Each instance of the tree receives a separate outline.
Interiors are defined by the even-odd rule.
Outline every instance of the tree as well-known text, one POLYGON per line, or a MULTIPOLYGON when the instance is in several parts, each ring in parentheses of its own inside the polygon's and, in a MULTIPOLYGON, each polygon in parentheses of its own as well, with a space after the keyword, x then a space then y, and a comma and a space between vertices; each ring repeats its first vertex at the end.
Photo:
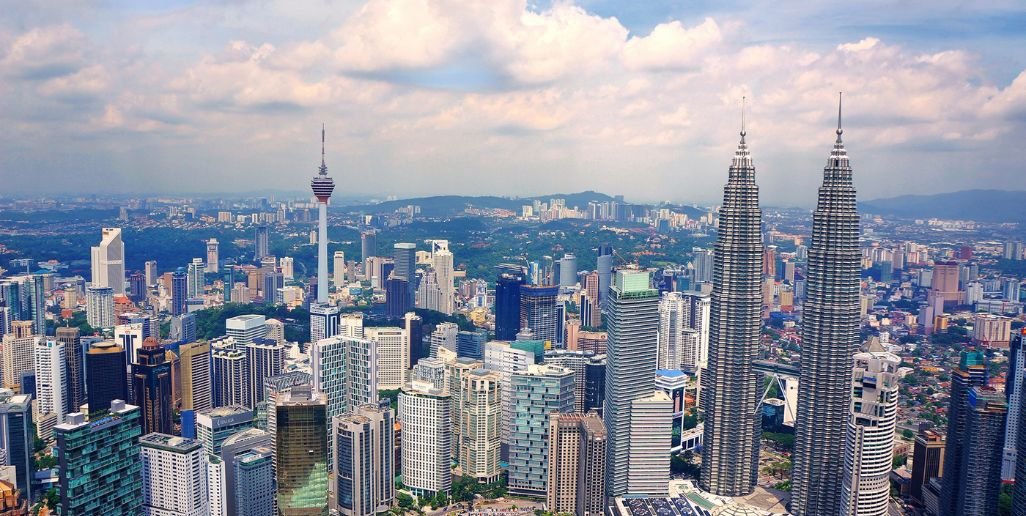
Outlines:
POLYGON ((410 495, 404 492, 399 492, 397 496, 397 502, 399 507, 405 510, 412 510, 415 506, 415 502, 414 498, 410 495))
POLYGON ((914 438, 914 433, 913 431, 909 429, 905 429, 902 433, 903 438, 907 440, 910 440, 914 438))

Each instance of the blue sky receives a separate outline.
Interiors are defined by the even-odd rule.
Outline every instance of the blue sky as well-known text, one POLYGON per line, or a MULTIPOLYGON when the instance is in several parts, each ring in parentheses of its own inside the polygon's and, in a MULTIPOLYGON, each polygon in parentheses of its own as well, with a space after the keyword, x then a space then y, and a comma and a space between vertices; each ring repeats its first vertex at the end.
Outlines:
POLYGON ((67 0, 9 5, 0 15, 0 185, 13 192, 228 192, 260 189, 303 190, 319 162, 319 124, 328 127, 328 166, 343 193, 384 197, 455 193, 528 195, 594 189, 635 199, 716 202, 737 137, 740 96, 749 98, 749 139, 765 204, 806 205, 812 202, 833 137, 837 90, 845 90, 845 135, 861 199, 975 188, 1026 189, 1026 170, 1017 154, 1026 122, 1026 7, 1020 2, 760 2, 444 0, 146 2, 67 0))

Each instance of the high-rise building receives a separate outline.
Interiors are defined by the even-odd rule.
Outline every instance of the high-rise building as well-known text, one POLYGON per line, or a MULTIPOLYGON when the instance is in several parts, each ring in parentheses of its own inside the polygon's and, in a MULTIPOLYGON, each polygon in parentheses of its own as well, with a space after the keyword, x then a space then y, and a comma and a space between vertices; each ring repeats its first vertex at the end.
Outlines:
POLYGON ((495 293, 495 332, 497 340, 506 341, 514 340, 521 327, 520 311, 521 299, 521 286, 526 285, 523 267, 509 265, 501 268, 496 282, 495 293))
POLYGON ((144 342, 131 369, 132 373, 131 384, 133 401, 141 408, 142 424, 144 434, 155 433, 171 434, 174 430, 172 414, 172 402, 174 398, 171 379, 171 364, 166 359, 165 349, 152 337, 148 337, 144 342))
POLYGON ((1015 477, 1017 456, 1017 442, 1022 401, 1023 380, 1026 372, 1026 332, 1019 331, 1010 341, 1008 374, 1006 378, 1005 391, 1008 401, 1008 414, 1003 451, 1002 472, 1002 481, 1013 481, 1015 477))
MULTIPOLYGON (((697 353, 693 348, 698 346, 689 346, 690 342, 685 342, 685 334, 688 329, 685 325, 685 303, 681 292, 665 292, 660 300, 659 305, 659 324, 657 356, 657 369, 680 369, 684 361, 684 356, 694 357, 697 353)), ((694 363, 695 359, 691 358, 690 363, 694 363)))
POLYGON ((910 487, 910 494, 911 498, 921 504, 925 504, 924 490, 931 479, 940 478, 944 471, 944 451, 945 443, 943 435, 931 430, 923 430, 916 437, 914 445, 912 471, 910 487))
POLYGON ((605 513, 605 479, 607 436, 603 421, 596 413, 582 414, 572 414, 552 413, 549 418, 548 445, 548 480, 546 500, 548 509, 557 514, 573 514, 577 516, 596 515, 605 513))
POLYGON ((206 263, 205 272, 217 274, 219 271, 219 243, 216 238, 212 238, 206 241, 206 263))
POLYGON ((605 396, 606 358, 606 354, 598 354, 591 357, 586 364, 584 377, 585 381, 585 399, 582 411, 584 413, 595 411, 601 416, 603 411, 605 396))
POLYGON ((502 421, 500 438, 503 448, 502 457, 506 457, 512 438, 512 422, 514 418, 515 408, 513 396, 509 395, 511 391, 511 378, 514 373, 526 371, 530 365, 535 363, 534 353, 515 347, 510 342, 498 341, 493 341, 486 344, 484 365, 486 369, 499 373, 501 380, 501 392, 506 393, 502 398, 502 421))
POLYGON ((208 409, 213 406, 212 387, 212 379, 210 365, 211 356, 209 342, 194 342, 188 344, 184 344, 179 347, 180 375, 180 385, 182 401, 181 409, 198 411, 208 409))
POLYGON ((497 373, 483 369, 475 369, 461 376, 459 380, 459 399, 453 403, 459 407, 457 420, 454 425, 458 428, 457 456, 464 475, 469 476, 482 483, 489 483, 498 479, 502 471, 499 463, 501 447, 500 435, 502 406, 501 376, 497 373))
POLYGON ((552 412, 573 413, 574 374, 572 370, 550 365, 530 365, 527 370, 513 373, 510 382, 515 416, 510 422, 512 435, 516 437, 510 441, 509 452, 508 486, 511 493, 526 495, 544 496, 547 491, 548 475, 548 417, 552 412))
POLYGON ((85 380, 85 371, 84 356, 79 329, 71 327, 58 327, 55 332, 56 340, 64 345, 66 364, 66 374, 67 406, 68 412, 78 411, 79 407, 86 403, 85 380))
POLYGON ((310 323, 311 343, 315 343, 323 339, 334 337, 340 333, 341 313, 341 307, 336 305, 318 304, 312 304, 310 307, 310 323))
POLYGON ((269 231, 267 226, 260 225, 254 228, 254 249, 253 262, 260 262, 262 259, 270 254, 269 249, 269 231))
POLYGON ((279 266, 283 280, 287 282, 291 281, 295 279, 295 263, 293 257, 286 256, 279 259, 279 266))
POLYGON ((563 258, 559 260, 559 286, 568 289, 573 287, 578 283, 577 274, 577 257, 571 253, 566 253, 563 258))
POLYGON ((586 413, 585 402, 587 395, 587 383, 586 379, 587 365, 594 356, 594 353, 590 351, 568 350, 552 350, 545 352, 543 362, 546 364, 571 369, 574 373, 574 412, 581 413, 586 413))
POLYGON ((226 333, 227 336, 234 338, 236 346, 240 347, 249 345, 257 338, 266 336, 267 332, 266 320, 265 316, 259 315, 242 315, 230 318, 225 321, 226 333))
POLYGON ((959 504, 952 515, 987 515, 998 514, 998 502, 1001 485, 1000 473, 1007 404, 1005 397, 990 388, 980 386, 969 390, 964 409, 967 413, 965 429, 965 445, 962 450, 962 458, 958 472, 947 470, 956 480, 959 492, 958 498, 959 504))
POLYGON ((521 285, 520 290, 520 329, 528 328, 532 331, 534 338, 552 343, 553 347, 562 343, 562 337, 556 329, 563 326, 558 320, 559 315, 557 308, 557 297, 559 293, 559 287, 555 286, 535 285, 521 285))
POLYGON ((196 439, 202 446, 208 455, 221 455, 222 445, 229 437, 254 426, 254 410, 239 406, 226 406, 209 409, 200 410, 195 413, 196 439))
POLYGON ((854 365, 850 385, 852 395, 846 436, 844 464, 840 494, 842 514, 857 516, 887 516, 890 497, 890 480, 897 415, 899 379, 897 370, 901 363, 900 357, 886 351, 871 351, 854 355, 854 365))
POLYGON ((138 358, 138 352, 142 348, 144 340, 147 338, 145 325, 139 323, 131 323, 127 324, 120 324, 114 327, 114 341, 122 347, 126 352, 126 362, 125 366, 130 368, 131 364, 136 362, 138 358))
POLYGON ((443 348, 456 354, 457 349, 459 328, 455 323, 445 322, 436 325, 435 330, 428 336, 430 355, 432 357, 439 357, 439 349, 443 348))
POLYGON ((58 514, 139 514, 143 500, 143 483, 139 458, 141 427, 139 407, 125 404, 123 400, 114 400, 105 416, 94 418, 87 423, 85 416, 79 413, 69 414, 66 422, 55 427, 58 455, 58 514))
POLYGON ((630 436, 626 487, 626 492, 631 495, 650 497, 665 497, 668 493, 670 457, 666 452, 671 446, 673 402, 665 392, 656 389, 650 396, 630 401, 629 438, 630 436))
POLYGON ((290 391, 280 394, 275 403, 276 417, 274 440, 274 454, 277 485, 277 506, 282 516, 297 516, 328 513, 328 434, 329 420, 326 400, 323 395, 313 392, 308 385, 293 387, 290 391))
POLYGON ((250 375, 248 369, 248 361, 244 352, 230 347, 220 347, 214 346, 211 351, 212 401, 213 407, 231 406, 236 405, 251 408, 255 405, 250 397, 251 393, 250 375))
POLYGON ((334 252, 333 259, 333 266, 332 270, 333 274, 333 283, 336 289, 340 289, 344 287, 346 283, 346 266, 345 255, 343 251, 339 250, 334 252))
POLYGON ((148 286, 152 286, 157 284, 158 275, 157 262, 154 260, 149 260, 144 263, 144 272, 146 284, 148 286))
POLYGON ((791 511, 798 515, 815 515, 835 511, 839 502, 838 483, 844 471, 845 430, 849 419, 850 384, 838 380, 851 373, 852 351, 858 347, 860 339, 860 288, 861 254, 859 246, 859 218, 856 207, 856 194, 852 181, 852 171, 843 141, 839 106, 837 137, 824 171, 824 177, 813 218, 813 235, 806 266, 807 284, 802 318, 803 342, 795 432, 795 453, 793 459, 791 511))
POLYGON ((431 384, 413 380, 403 388, 398 397, 398 418, 402 425, 401 444, 401 469, 404 485, 418 496, 431 496, 441 491, 448 491, 451 486, 452 477, 450 456, 451 444, 451 399, 448 390, 434 388, 431 384))
POLYGON ((187 294, 188 298, 199 298, 204 294, 205 280, 205 271, 206 267, 202 258, 193 258, 191 262, 187 265, 187 294))
POLYGON ((364 335, 366 339, 374 342, 377 350, 376 381, 378 390, 391 390, 400 389, 406 382, 406 376, 410 366, 408 340, 406 330, 396 327, 370 327, 365 329, 364 335))
POLYGON ((986 384, 987 374, 984 352, 970 348, 960 352, 959 367, 951 372, 951 392, 949 401, 947 438, 944 455, 945 459, 944 470, 947 474, 942 476, 941 498, 939 502, 940 516, 953 516, 959 514, 958 510, 961 505, 960 479, 959 475, 963 467, 965 449, 969 442, 966 437, 968 413, 968 398, 972 389, 986 384))
POLYGON ((284 346, 266 337, 257 337, 250 343, 242 347, 246 356, 249 379, 250 399, 254 407, 264 401, 264 391, 265 379, 281 375, 284 369, 286 352, 284 346))
POLYGON ((127 280, 127 294, 130 300, 134 303, 141 303, 146 299, 148 291, 145 282, 145 278, 144 274, 138 271, 136 271, 129 274, 127 280))
POLYGON ((756 413, 758 397, 758 377, 751 365, 758 353, 761 327, 761 307, 762 237, 758 187, 755 182, 755 169, 745 138, 745 131, 742 123, 741 139, 729 169, 728 181, 724 188, 724 200, 719 212, 718 235, 713 258, 713 284, 710 313, 709 368, 702 378, 702 402, 705 414, 700 486, 706 490, 722 496, 742 496, 751 493, 756 483, 760 418, 756 413))
POLYGON ((32 478, 34 467, 34 439, 32 415, 32 396, 25 394, 16 394, 8 389, 0 389, 0 450, 4 451, 5 459, 0 464, 14 468, 16 486, 27 499, 33 500, 32 478))
POLYGON ((389 510, 395 497, 394 479, 396 475, 393 462, 394 432, 394 421, 390 407, 375 405, 364 405, 355 408, 351 413, 332 419, 332 445, 334 449, 334 479, 330 486, 337 513, 346 516, 373 516, 389 510))
POLYGON ((3 345, 1 350, 2 360, 3 386, 10 389, 21 389, 21 378, 24 373, 34 373, 34 348, 43 337, 29 333, 25 335, 20 335, 13 333, 3 336, 3 345))
MULTIPOLYGON (((377 246, 376 231, 372 230, 361 232, 361 259, 364 265, 366 266, 368 258, 377 256, 377 246)), ((367 274, 366 268, 364 272, 366 276, 367 274)))
POLYGON ((385 281, 386 315, 389 319, 398 318, 413 308, 408 297, 409 283, 406 278, 396 276, 394 275, 385 281))
POLYGON ((220 457, 223 462, 223 491, 225 516, 247 516, 251 514, 263 516, 275 515, 274 462, 273 441, 272 434, 252 427, 234 434, 223 442, 220 457), (253 457, 247 465, 241 465, 242 457, 252 452, 260 458, 253 457))
POLYGON ((484 358, 484 348, 488 340, 488 334, 486 330, 478 330, 474 331, 458 331, 457 338, 456 351, 458 356, 471 358, 480 360, 484 358))
POLYGON ((114 292, 112 288, 108 287, 99 287, 89 286, 86 290, 86 301, 87 323, 94 328, 109 328, 115 325, 116 318, 114 311, 114 292))
POLYGON ((207 463, 203 447, 196 440, 160 433, 150 433, 139 438, 139 458, 142 468, 143 499, 142 514, 147 515, 206 516, 211 515, 207 491, 207 463))
POLYGON ((412 312, 407 312, 403 317, 405 330, 408 338, 409 356, 410 364, 415 364, 421 359, 430 356, 424 345, 423 324, 423 319, 412 312))
POLYGON ((171 318, 170 337, 172 341, 180 343, 188 343, 195 342, 197 337, 197 326, 195 314, 191 313, 187 313, 177 316, 171 318))
POLYGON ((408 300, 407 307, 415 307, 416 278, 416 245, 412 243, 400 243, 395 243, 393 252, 395 267, 392 273, 393 277, 401 278, 407 281, 406 295, 408 300))
POLYGON ((171 274, 171 316, 177 316, 186 313, 186 300, 188 297, 188 276, 184 269, 180 267, 171 274))
POLYGON ((116 295, 126 293, 125 284, 125 269, 124 265, 125 251, 120 228, 102 228, 102 235, 100 245, 91 247, 91 284, 95 287, 110 287, 116 295))
POLYGON ((608 290, 611 284, 612 274, 613 248, 607 244, 599 245, 596 267, 599 276, 598 289, 598 301, 603 313, 605 310, 605 300, 608 295, 608 290))
POLYGON ((34 408, 36 413, 37 431, 40 438, 47 440, 51 439, 53 426, 64 422, 65 415, 69 413, 68 400, 66 358, 66 347, 64 343, 51 338, 38 340, 34 348, 35 374, 36 386, 34 408))
POLYGON ((125 400, 128 396, 128 383, 124 348, 111 341, 102 341, 92 343, 85 356, 85 365, 87 389, 87 400, 90 414, 105 413, 110 409, 113 400, 125 400))
POLYGON ((312 388, 326 397, 328 418, 333 418, 342 415, 357 406, 377 403, 377 354, 375 341, 358 338, 337 336, 312 343, 310 352, 312 375, 312 388))
POLYGON ((657 290, 651 288, 648 272, 626 269, 617 271, 606 302, 608 334, 607 351, 607 365, 605 369, 605 394, 603 414, 609 442, 606 473, 606 490, 609 497, 631 494, 658 494, 654 493, 628 493, 628 477, 634 466, 630 463, 632 443, 631 429, 632 401, 652 397, 654 391, 659 319, 659 295, 657 290))

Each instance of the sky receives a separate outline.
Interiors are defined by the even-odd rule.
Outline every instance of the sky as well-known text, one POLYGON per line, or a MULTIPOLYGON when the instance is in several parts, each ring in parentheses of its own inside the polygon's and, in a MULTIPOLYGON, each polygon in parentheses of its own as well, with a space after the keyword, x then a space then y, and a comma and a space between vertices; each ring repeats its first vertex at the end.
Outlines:
POLYGON ((1026 116, 1026 3, 953 1, 768 2, 636 0, 523 1, 519 0, 169 0, 55 0, 46 2, 6 2, 0 16, 0 194, 248 192, 258 190, 305 191, 320 162, 320 126, 327 128, 326 160, 339 196, 406 197, 445 194, 531 195, 596 190, 634 200, 714 203, 720 198, 739 131, 744 96, 748 137, 764 205, 811 206, 835 137, 838 92, 844 91, 844 138, 853 166, 860 199, 983 188, 1026 189, 1026 161, 1022 157, 1026 116))

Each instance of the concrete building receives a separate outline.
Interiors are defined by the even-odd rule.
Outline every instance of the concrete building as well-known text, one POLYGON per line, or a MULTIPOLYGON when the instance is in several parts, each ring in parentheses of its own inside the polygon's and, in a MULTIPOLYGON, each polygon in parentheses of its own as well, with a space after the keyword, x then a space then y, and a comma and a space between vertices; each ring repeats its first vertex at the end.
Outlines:
POLYGON ((205 272, 215 274, 219 272, 219 243, 216 238, 212 238, 206 241, 206 263, 205 272))
MULTIPOLYGON (((512 393, 510 379, 514 373, 526 371, 530 365, 535 363, 533 354, 526 350, 516 348, 510 342, 494 341, 486 343, 484 365, 486 369, 497 372, 501 378, 501 388, 503 393, 512 393)), ((507 457, 508 447, 511 441, 511 427, 510 423, 514 417, 514 404, 512 395, 504 395, 502 399, 502 423, 500 439, 504 449, 503 458, 507 457)))
POLYGON ((85 373, 85 351, 79 329, 74 327, 58 327, 55 331, 56 340, 64 344, 65 352, 67 376, 66 381, 69 412, 79 411, 79 408, 87 402, 86 396, 85 373))
POLYGON ((142 464, 143 501, 142 514, 146 516, 206 516, 210 514, 207 486, 208 481, 206 456, 200 443, 194 440, 161 433, 150 433, 139 438, 140 453, 139 457, 142 464))
POLYGON ((53 426, 64 422, 65 415, 69 413, 68 403, 66 345, 54 339, 48 338, 39 340, 34 347, 35 371, 35 377, 36 383, 34 408, 37 425, 37 433, 41 439, 48 440, 52 438, 53 426))
MULTIPOLYGON (((478 368, 460 376, 458 394, 455 426, 458 431, 457 457, 464 475, 470 476, 482 483, 489 483, 498 479, 503 471, 499 463, 501 452, 501 414, 503 394, 501 388, 502 378, 498 373, 478 368)), ((476 362, 479 368, 481 363, 476 362)))
POLYGON ((237 406, 225 406, 197 411, 195 415, 196 423, 196 441, 200 443, 208 455, 220 455, 222 445, 226 439, 246 429, 253 428, 254 424, 254 411, 245 407, 237 406))
POLYGON ((212 403, 213 407, 232 406, 241 406, 251 408, 255 405, 252 403, 248 364, 245 354, 231 346, 225 347, 213 346, 211 351, 212 383, 212 403))
POLYGON ((102 228, 101 232, 102 236, 100 244, 91 248, 91 286, 96 287, 110 287, 114 294, 122 294, 126 293, 125 284, 125 250, 120 228, 102 228))
POLYGON ((992 349, 996 348, 1003 349, 1008 349, 1011 336, 1011 318, 988 314, 980 313, 975 315, 973 320, 972 339, 973 345, 992 349))
POLYGON ((585 404, 587 393, 587 383, 586 379, 587 365, 595 355, 593 352, 576 350, 553 350, 545 352, 544 359, 545 364, 571 369, 574 373, 574 412, 581 413, 586 413, 585 404))
POLYGON ((227 319, 225 323, 226 329, 226 335, 234 338, 236 346, 241 347, 251 344, 257 338, 267 336, 266 318, 261 315, 242 315, 227 319))
POLYGON ((364 332, 364 338, 374 342, 377 350, 377 363, 376 367, 377 375, 377 389, 384 390, 400 389, 406 382, 406 375, 410 368, 408 338, 406 330, 396 327, 368 327, 364 332))
POLYGON ((514 417, 511 422, 511 439, 509 451, 508 486, 511 493, 523 495, 544 496, 547 491, 548 473, 548 417, 552 412, 573 413, 574 374, 572 370, 551 365, 529 365, 527 370, 513 373, 511 377, 509 396, 513 399, 514 417))
POLYGON ((196 342, 179 346, 180 376, 180 381, 182 401, 181 410, 193 410, 197 411, 209 409, 213 407, 210 345, 206 342, 196 342))
POLYGON ((602 419, 593 413, 585 415, 553 413, 549 417, 548 461, 548 479, 546 501, 548 510, 557 514, 573 514, 577 516, 598 515, 604 514, 605 504, 605 477, 607 437, 602 419))
POLYGON ((398 399, 398 416, 402 425, 401 448, 401 468, 404 485, 419 496, 431 496, 440 491, 448 491, 451 486, 452 478, 450 457, 451 443, 451 400, 448 390, 434 388, 431 384, 412 380, 400 393, 398 399))
POLYGON ((358 405, 377 404, 377 376, 376 344, 373 340, 340 336, 321 340, 313 344, 310 351, 313 382, 312 386, 314 390, 325 395, 327 402, 328 417, 332 418, 342 415, 358 405))
POLYGON ((327 338, 333 337, 340 334, 341 314, 341 307, 335 305, 319 304, 310 305, 310 314, 311 342, 314 343, 327 338))
POLYGON ((114 311, 114 292, 112 288, 108 287, 99 287, 89 286, 86 290, 86 301, 87 323, 94 328, 109 328, 114 326, 116 318, 114 311))
POLYGON ((32 430, 32 396, 24 394, 16 394, 8 389, 0 389, 0 450, 4 451, 5 458, 1 463, 14 469, 15 477, 15 485, 27 499, 33 499, 33 488, 32 484, 34 443, 35 436, 32 430))
POLYGON ((20 389, 21 376, 25 373, 33 373, 35 368, 34 355, 36 346, 43 341, 42 337, 32 334, 21 336, 11 333, 3 336, 1 354, 2 362, 3 388, 20 389))
POLYGON ((394 420, 389 406, 371 405, 361 405, 346 415, 334 418, 332 422, 332 441, 334 461, 334 478, 330 486, 335 506, 333 510, 344 516, 372 516, 389 510, 395 498, 394 479, 396 475, 393 462, 394 432, 394 420))
POLYGON ((174 393, 172 387, 172 364, 168 362, 166 352, 153 337, 147 337, 137 355, 137 360, 131 366, 131 398, 140 407, 144 434, 155 433, 171 434, 174 430, 173 419, 173 407, 174 393))
POLYGON ((945 440, 942 434, 929 430, 924 430, 917 435, 914 443, 912 477, 910 487, 910 496, 919 503, 925 504, 924 490, 931 479, 939 479, 944 473, 944 454, 945 440))
POLYGON ((998 514, 998 502, 1001 485, 1001 469, 1002 449, 1007 411, 1007 404, 1004 396, 987 387, 975 387, 970 390, 966 399, 966 432, 960 467, 956 477, 959 493, 957 511, 950 514, 965 515, 987 515, 998 514))
POLYGON ((957 515, 961 505, 960 476, 963 466, 965 450, 969 443, 967 439, 968 401, 971 390, 986 383, 987 373, 984 352, 973 349, 961 351, 959 365, 951 374, 951 392, 949 400, 947 437, 944 455, 945 459, 944 471, 949 474, 942 476, 942 487, 940 491, 939 510, 938 515, 943 516, 957 515))

